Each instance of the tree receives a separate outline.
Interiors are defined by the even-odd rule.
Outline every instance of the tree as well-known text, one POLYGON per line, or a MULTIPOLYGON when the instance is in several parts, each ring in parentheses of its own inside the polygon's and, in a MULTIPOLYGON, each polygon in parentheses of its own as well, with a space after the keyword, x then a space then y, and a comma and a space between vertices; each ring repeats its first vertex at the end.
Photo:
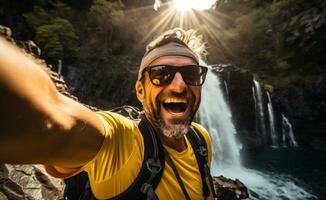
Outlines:
POLYGON ((50 1, 45 3, 41 1, 38 5, 34 5, 33 10, 23 15, 28 23, 35 31, 35 39, 36 43, 40 46, 43 51, 42 57, 53 63, 58 59, 72 60, 77 49, 78 37, 72 23, 68 20, 72 13, 72 10, 65 4, 61 2, 57 1, 50 1), (45 6, 49 10, 45 12, 45 6))
POLYGON ((63 58, 68 57, 75 53, 76 49, 77 41, 78 38, 74 31, 72 24, 68 20, 60 18, 55 18, 57 19, 52 20, 52 23, 38 26, 36 30, 36 41, 42 48, 46 53, 45 58, 52 60, 59 58, 63 58))
MULTIPOLYGON (((119 1, 114 2, 103 0, 95 0, 93 4, 90 9, 88 16, 89 22, 89 26, 94 40, 92 41, 95 45, 101 49, 104 56, 111 53, 114 47, 112 45, 113 41, 113 37, 121 22, 124 17, 123 8, 123 4, 119 1)), ((120 38, 116 38, 118 42, 120 38)))

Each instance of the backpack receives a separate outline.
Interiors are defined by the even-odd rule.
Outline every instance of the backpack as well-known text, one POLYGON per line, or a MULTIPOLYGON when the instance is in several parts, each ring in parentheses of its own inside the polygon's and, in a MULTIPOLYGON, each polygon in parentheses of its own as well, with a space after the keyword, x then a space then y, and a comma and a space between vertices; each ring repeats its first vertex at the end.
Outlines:
MULTIPOLYGON (((128 189, 120 194, 111 199, 138 199, 157 200, 158 198, 155 193, 155 189, 158 185, 162 177, 166 159, 171 166, 182 189, 187 199, 190 199, 186 192, 181 180, 169 156, 162 145, 153 128, 148 121, 143 113, 136 108, 131 106, 126 105, 124 106, 115 108, 109 111, 120 114, 132 120, 140 120, 138 126, 144 139, 144 159, 139 173, 134 181, 128 189)), ((208 158, 206 142, 201 133, 193 125, 190 130, 186 135, 194 151, 199 168, 201 176, 203 188, 203 194, 204 198, 208 197, 211 191, 213 192, 213 196, 217 197, 213 184, 212 176, 211 176, 209 168, 207 164, 208 158), (206 178, 209 180, 209 186, 207 185, 206 178)), ((96 199, 91 190, 87 174, 86 172, 82 172, 74 176, 64 180, 66 186, 64 192, 64 199, 67 200, 97 200, 96 199)))

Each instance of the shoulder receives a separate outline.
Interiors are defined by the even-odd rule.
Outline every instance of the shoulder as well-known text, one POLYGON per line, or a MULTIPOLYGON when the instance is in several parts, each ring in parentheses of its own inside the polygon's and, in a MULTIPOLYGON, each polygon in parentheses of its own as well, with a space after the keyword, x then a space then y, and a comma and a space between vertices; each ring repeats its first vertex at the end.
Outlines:
POLYGON ((207 130, 201 125, 197 123, 193 122, 192 123, 192 124, 200 133, 204 138, 207 146, 208 154, 208 163, 210 166, 212 155, 212 143, 211 138, 207 130))
POLYGON ((106 121, 106 122, 111 124, 113 126, 117 126, 121 125, 125 126, 129 126, 133 125, 133 121, 117 113, 116 113, 109 111, 98 111, 100 112, 96 112, 96 114, 106 121))
POLYGON ((103 122, 105 129, 105 139, 103 143, 102 147, 98 153, 93 160, 84 167, 93 181, 98 182, 106 180, 110 180, 115 177, 123 171, 131 166, 137 166, 136 168, 140 166, 144 148, 143 145, 142 135, 141 135, 136 122, 116 113, 108 111, 101 111, 96 113, 103 122))
POLYGON ((120 130, 121 131, 133 131, 137 126, 135 122, 117 113, 112 112, 108 111, 98 111, 100 112, 96 112, 96 113, 100 118, 103 123, 105 129, 105 133, 109 133, 114 130, 115 132, 120 130))
POLYGON ((193 122, 192 123, 192 124, 196 129, 200 131, 201 134, 204 138, 208 146, 208 143, 211 143, 211 141, 208 131, 201 125, 197 123, 193 122))
POLYGON ((130 149, 133 145, 135 141, 136 142, 140 143, 141 135, 139 131, 138 126, 136 122, 125 117, 117 113, 112 112, 108 111, 99 111, 101 112, 97 112, 97 114, 103 122, 105 130, 105 141, 103 144, 105 150, 108 151, 108 145, 111 145, 110 149, 111 148, 113 148, 112 143, 122 146, 126 149, 130 149))

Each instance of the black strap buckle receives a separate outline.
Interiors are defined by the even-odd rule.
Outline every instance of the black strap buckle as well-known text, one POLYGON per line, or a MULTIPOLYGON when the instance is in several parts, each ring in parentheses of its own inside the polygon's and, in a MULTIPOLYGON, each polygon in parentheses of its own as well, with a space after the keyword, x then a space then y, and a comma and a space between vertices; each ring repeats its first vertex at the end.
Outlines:
POLYGON ((198 152, 201 156, 205 157, 205 160, 208 155, 207 150, 204 146, 200 146, 197 151, 198 151, 198 152))
POLYGON ((162 170, 162 166, 159 159, 155 159, 151 158, 146 162, 146 165, 148 169, 150 172, 154 172, 154 169, 156 173, 160 172, 162 170))
POLYGON ((147 183, 144 183, 141 187, 141 192, 145 194, 146 194, 150 191, 148 190, 154 189, 151 187, 153 186, 147 183))
POLYGON ((143 194, 146 194, 147 198, 145 199, 150 200, 158 200, 158 198, 152 186, 153 185, 147 184, 149 183, 144 183, 141 188, 142 189, 140 189, 143 194))
POLYGON ((206 176, 210 176, 210 170, 207 164, 205 164, 204 167, 204 169, 206 176))

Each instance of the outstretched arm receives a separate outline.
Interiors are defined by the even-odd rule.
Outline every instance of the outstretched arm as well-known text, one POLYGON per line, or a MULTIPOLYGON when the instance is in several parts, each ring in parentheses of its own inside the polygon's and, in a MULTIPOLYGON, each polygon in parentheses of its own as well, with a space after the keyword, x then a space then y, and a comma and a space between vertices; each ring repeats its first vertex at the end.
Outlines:
POLYGON ((104 139, 104 132, 102 123, 95 113, 77 102, 59 93, 47 73, 31 58, 23 53, 16 47, 0 37, 0 163, 10 163, 14 164, 33 163, 38 163, 68 167, 77 167, 82 165, 94 157, 100 148, 104 139))

